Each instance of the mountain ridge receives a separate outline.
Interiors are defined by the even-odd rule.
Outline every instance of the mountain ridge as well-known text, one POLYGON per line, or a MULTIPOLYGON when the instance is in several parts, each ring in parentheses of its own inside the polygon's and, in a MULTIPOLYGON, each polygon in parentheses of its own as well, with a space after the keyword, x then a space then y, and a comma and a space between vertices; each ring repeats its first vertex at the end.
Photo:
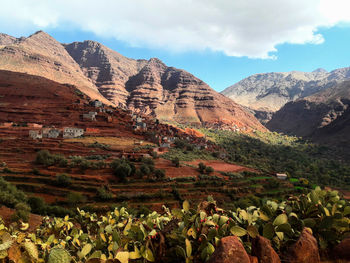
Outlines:
POLYGON ((234 129, 245 131, 260 130, 266 130, 256 118, 238 104, 218 93, 201 80, 186 71, 167 66, 157 58, 135 60, 124 56, 95 41, 74 42, 69 44, 62 44, 43 31, 39 31, 27 37, 15 38, 3 34, 1 42, 5 44, 0 46, 0 69, 37 75, 62 83, 66 83, 77 86, 80 90, 92 98, 100 100, 106 104, 112 104, 150 115, 161 120, 211 127, 234 129))

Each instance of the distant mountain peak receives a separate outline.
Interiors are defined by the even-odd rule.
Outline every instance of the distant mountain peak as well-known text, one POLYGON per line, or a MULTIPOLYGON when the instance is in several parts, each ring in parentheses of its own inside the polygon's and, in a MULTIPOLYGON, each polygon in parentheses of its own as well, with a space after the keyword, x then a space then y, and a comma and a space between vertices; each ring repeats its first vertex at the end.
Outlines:
POLYGON ((315 70, 311 72, 313 73, 328 73, 328 71, 322 68, 318 68, 315 70))

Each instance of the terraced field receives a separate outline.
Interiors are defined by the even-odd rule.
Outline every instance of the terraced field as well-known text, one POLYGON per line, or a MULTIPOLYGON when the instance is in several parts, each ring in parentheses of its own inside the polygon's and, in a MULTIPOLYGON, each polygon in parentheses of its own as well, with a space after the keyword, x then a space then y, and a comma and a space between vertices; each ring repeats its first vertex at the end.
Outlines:
MULTIPOLYGON (((195 203, 211 195, 222 204, 251 194, 273 196, 279 196, 293 190, 292 186, 287 182, 274 192, 264 186, 274 177, 252 173, 242 178, 235 179, 220 171, 216 170, 206 177, 202 178, 196 166, 197 161, 191 164, 184 162, 178 169, 170 161, 160 158, 156 159, 154 168, 166 170, 166 177, 160 181, 151 180, 146 177, 140 178, 129 177, 127 182, 120 182, 113 174, 112 169, 108 165, 111 161, 120 157, 120 151, 112 149, 91 148, 84 143, 60 139, 44 139, 40 141, 35 141, 28 138, 17 139, 3 137, 0 141, 0 161, 7 163, 0 174, 4 178, 29 194, 42 197, 49 203, 64 205, 68 194, 74 192, 80 193, 87 198, 86 202, 80 205, 89 205, 99 207, 125 202, 134 207, 144 205, 154 209, 160 209, 161 205, 165 203, 171 206, 177 206, 181 200, 188 199, 195 203), (82 170, 78 168, 63 168, 55 166, 45 167, 34 163, 38 150, 48 149, 51 153, 64 155, 68 160, 70 156, 109 156, 104 161, 108 168, 82 170), (100 187, 107 187, 113 194, 113 198, 107 202, 96 199, 96 193, 100 187), (72 178, 71 185, 63 187, 57 186, 56 175, 65 173, 72 178)), ((218 160, 207 162, 220 170, 221 165, 225 172, 232 172, 253 171, 249 168, 225 163, 218 160)), ((134 162, 136 167, 140 166, 140 162, 134 162)))

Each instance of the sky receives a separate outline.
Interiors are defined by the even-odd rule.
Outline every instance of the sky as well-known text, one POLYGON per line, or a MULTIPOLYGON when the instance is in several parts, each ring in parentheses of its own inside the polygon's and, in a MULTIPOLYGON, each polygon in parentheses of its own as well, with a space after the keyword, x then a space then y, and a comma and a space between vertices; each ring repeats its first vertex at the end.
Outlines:
POLYGON ((39 30, 45 31, 61 42, 68 43, 75 41, 95 40, 128 57, 139 59, 159 58, 169 66, 185 69, 207 83, 216 90, 220 91, 229 86, 252 74, 268 72, 281 72, 297 70, 310 72, 318 68, 323 68, 329 71, 338 68, 350 66, 350 12, 350 1, 346 0, 178 0, 122 0, 12 0, 2 3, 0 11, 0 32, 18 37, 27 36, 39 30))

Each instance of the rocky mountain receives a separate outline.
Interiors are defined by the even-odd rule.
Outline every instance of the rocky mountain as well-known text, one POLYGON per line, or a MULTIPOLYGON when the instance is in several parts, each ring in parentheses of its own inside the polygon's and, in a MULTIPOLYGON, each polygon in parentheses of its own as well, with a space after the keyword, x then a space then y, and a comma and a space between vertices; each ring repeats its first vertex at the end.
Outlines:
POLYGON ((286 104, 280 110, 276 112, 266 126, 271 130, 295 135, 313 139, 313 140, 346 146, 350 139, 350 81, 345 81, 335 86, 309 96, 286 104))
POLYGON ((116 52, 94 41, 75 42, 70 44, 62 44, 44 32, 39 31, 28 37, 14 38, 4 34, 0 36, 0 69, 31 74, 44 77, 60 83, 66 83, 74 85, 93 99, 98 99, 108 104, 113 104, 129 108, 135 111, 145 113, 166 121, 175 121, 181 123, 202 124, 209 127, 213 127, 246 130, 265 130, 258 120, 242 107, 231 100, 213 90, 205 83, 186 71, 167 66, 159 60, 154 58, 147 60, 138 60, 127 58, 116 52))
POLYGON ((278 110, 288 102, 309 96, 333 86, 340 82, 350 78, 350 67, 348 68, 343 68, 328 72, 323 69, 318 69, 310 73, 294 71, 290 72, 274 73, 265 73, 253 75, 225 89, 222 94, 234 100, 240 104, 250 108, 255 111, 258 118, 264 122, 267 122, 272 115, 272 113, 278 110))
POLYGON ((22 37, 17 39, 6 35, 1 35, 0 40, 0 69, 31 74, 40 76, 62 83, 67 83, 75 85, 83 92, 90 96, 91 98, 101 100, 105 103, 109 104, 111 103, 99 93, 96 87, 89 78, 85 77, 80 67, 59 42, 44 32, 39 31, 26 38, 22 37))
POLYGON ((64 45, 67 51, 71 56, 80 66, 86 77, 92 80, 100 92, 102 94, 109 100, 118 105, 120 103, 125 105, 129 93, 125 89, 125 84, 131 76, 135 75, 146 65, 146 60, 135 60, 123 56, 117 52, 110 49, 95 41, 85 41, 83 42, 76 42, 64 45))
POLYGON ((264 130, 263 126, 249 113, 240 106, 212 89, 205 83, 186 71, 167 66, 158 59, 154 58, 148 60, 136 60, 128 58, 94 41, 84 41, 64 45, 68 52, 80 66, 86 77, 91 78, 102 94, 112 102, 122 104, 133 110, 154 116, 162 120, 171 121, 182 123, 203 124, 207 126, 226 126, 250 129, 264 130))
POLYGON ((13 44, 16 40, 16 38, 8 35, 6 34, 4 34, 0 33, 0 46, 2 45, 6 45, 13 44))

